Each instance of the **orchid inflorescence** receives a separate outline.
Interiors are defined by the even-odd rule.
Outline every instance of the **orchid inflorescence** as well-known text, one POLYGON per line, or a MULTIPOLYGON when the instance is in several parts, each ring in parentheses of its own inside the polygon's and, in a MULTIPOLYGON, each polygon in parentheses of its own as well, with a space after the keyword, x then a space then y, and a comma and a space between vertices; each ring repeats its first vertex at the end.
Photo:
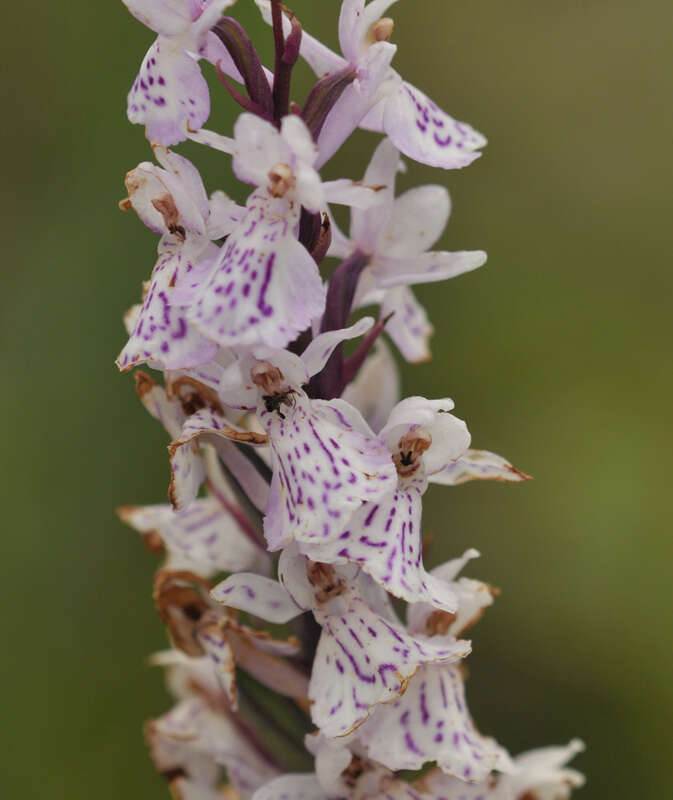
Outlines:
POLYGON ((175 707, 145 727, 153 759, 177 799, 314 800, 367 797, 406 800, 548 800, 566 797, 584 778, 565 764, 582 746, 579 741, 514 757, 475 727, 466 706, 463 661, 472 648, 464 636, 497 595, 488 584, 458 575, 478 553, 473 549, 427 572, 423 562, 422 500, 430 484, 454 486, 477 478, 513 482, 528 478, 499 455, 472 448, 466 423, 452 414, 453 400, 412 396, 400 401, 397 367, 385 334, 409 363, 428 359, 432 327, 410 286, 444 280, 479 267, 487 260, 483 251, 433 251, 451 212, 447 190, 427 185, 394 196, 402 156, 444 169, 465 167, 478 157, 486 140, 466 123, 456 122, 393 69, 392 19, 383 16, 396 0, 343 0, 339 20, 339 55, 306 33, 294 15, 276 0, 256 0, 271 29, 275 55, 273 69, 266 68, 242 24, 223 13, 235 0, 123 0, 133 15, 157 33, 128 96, 128 119, 144 125, 157 162, 143 162, 125 176, 128 196, 121 202, 159 236, 158 258, 139 304, 124 316, 129 338, 116 363, 123 372, 143 364, 164 374, 161 383, 142 370, 135 373, 139 399, 170 435, 170 505, 120 508, 120 514, 165 561, 155 576, 154 599, 173 646, 152 659, 165 668, 175 707), (220 190, 208 196, 196 166, 170 148, 188 139, 229 154, 235 176, 253 189, 242 207, 220 190), (383 134, 362 180, 322 180, 318 171, 358 127, 383 134), (205 129, 211 102, 199 61, 210 62, 231 100, 242 108, 230 137, 205 129), (301 105, 292 100, 292 70, 301 55, 319 78, 301 105), (340 231, 329 210, 332 203, 350 207, 350 233, 340 231), (328 256, 340 259, 327 278, 320 270, 328 256), (352 314, 374 306, 378 318, 352 314))

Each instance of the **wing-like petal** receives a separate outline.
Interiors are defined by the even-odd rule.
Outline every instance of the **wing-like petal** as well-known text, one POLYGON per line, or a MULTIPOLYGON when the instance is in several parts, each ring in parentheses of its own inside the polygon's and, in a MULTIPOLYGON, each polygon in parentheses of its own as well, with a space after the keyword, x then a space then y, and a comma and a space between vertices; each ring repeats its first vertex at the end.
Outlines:
POLYGON ((366 502, 350 517, 346 529, 338 536, 325 541, 302 543, 299 547, 311 559, 328 563, 354 562, 389 592, 412 603, 426 602, 441 610, 453 612, 457 609, 457 599, 449 584, 426 572, 422 562, 421 518, 424 481, 420 480, 390 493, 376 501, 366 502))
POLYGON ((169 39, 160 36, 148 50, 137 77, 129 93, 127 113, 131 122, 145 125, 147 138, 169 147, 187 139, 187 129, 198 130, 206 121, 210 113, 210 101, 208 87, 196 60, 169 39))
POLYGON ((227 606, 241 610, 259 617, 269 622, 283 624, 303 613, 304 609, 298 606, 284 587, 278 582, 265 577, 248 573, 240 573, 230 576, 214 588, 211 593, 213 599, 227 606))
POLYGON ((158 532, 169 555, 169 567, 174 570, 189 570, 205 577, 224 571, 233 572, 249 570, 266 573, 269 569, 269 557, 260 547, 256 545, 242 532, 234 518, 213 497, 195 500, 187 510, 177 513, 168 505, 160 505, 120 509, 120 515, 123 521, 142 533, 158 532))
POLYGON ((311 711, 313 720, 327 738, 345 735, 362 723, 378 704, 393 701, 405 691, 409 680, 420 666, 435 662, 452 662, 464 657, 471 649, 468 641, 434 643, 432 639, 416 639, 408 635, 403 628, 377 616, 358 595, 353 594, 346 600, 346 607, 341 613, 316 615, 323 629, 316 653, 309 690, 309 699, 313 701, 311 711))
POLYGON ((476 450, 468 450, 463 456, 430 477, 430 482, 445 485, 458 485, 473 480, 493 480, 505 482, 517 482, 530 479, 530 477, 514 467, 504 458, 488 451, 476 450))
POLYGON ((464 686, 459 668, 450 664, 429 664, 421 668, 412 678, 404 695, 390 705, 381 706, 358 731, 360 741, 366 746, 371 757, 391 769, 418 769, 430 761, 435 761, 443 771, 470 782, 482 781, 494 769, 508 766, 509 758, 494 740, 483 736, 476 730, 466 705, 464 686))
POLYGON ((311 542, 318 550, 320 542, 335 542, 348 523, 350 515, 366 500, 379 498, 393 486, 397 477, 390 454, 380 441, 362 431, 366 424, 357 411, 343 402, 310 401, 304 394, 297 391, 292 396, 291 404, 283 407, 283 412, 267 411, 262 405, 257 413, 269 434, 272 450, 272 466, 276 479, 274 540, 267 543, 275 549, 292 541, 311 542))
POLYGON ((415 160, 428 165, 448 169, 465 167, 480 156, 478 150, 486 144, 484 137, 466 124, 454 120, 418 89, 403 81, 399 89, 387 97, 383 118, 384 131, 402 153, 415 160))

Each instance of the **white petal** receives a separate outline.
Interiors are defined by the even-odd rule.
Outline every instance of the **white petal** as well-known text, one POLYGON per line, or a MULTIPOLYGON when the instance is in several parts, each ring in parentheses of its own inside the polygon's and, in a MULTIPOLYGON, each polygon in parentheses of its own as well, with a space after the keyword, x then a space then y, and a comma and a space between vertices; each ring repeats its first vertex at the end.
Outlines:
POLYGON ((408 256, 415 256, 428 250, 440 237, 448 221, 450 213, 450 201, 448 192, 443 186, 433 185, 426 185, 409 190, 395 199, 389 224, 383 234, 379 246, 379 252, 393 258, 408 256))
MULTIPOLYGON (((184 246, 178 246, 172 241, 163 242, 158 262, 154 268, 149 289, 145 297, 135 325, 127 343, 116 360, 119 369, 125 371, 139 364, 151 362, 167 370, 189 368, 210 362, 217 352, 217 345, 206 339, 187 320, 186 309, 179 301, 179 294, 174 287, 185 276, 209 269, 209 249, 203 250, 203 243, 198 241, 191 247, 189 239, 184 246), (202 262, 198 262, 192 258, 192 253, 202 262)), ((213 251, 217 255, 217 248, 212 244, 213 251)), ((206 249, 211 247, 205 240, 206 249)))
POLYGON ((527 793, 541 800, 566 800, 570 795, 572 788, 578 788, 584 785, 584 776, 576 770, 565 767, 566 763, 585 748, 580 740, 575 739, 564 747, 550 747, 533 750, 517 756, 514 760, 514 773, 510 775, 503 775, 499 781, 498 788, 503 797, 521 797, 527 793))
POLYGON ((309 690, 309 699, 313 701, 311 709, 312 719, 326 737, 344 736, 364 721, 378 704, 392 701, 404 692, 409 678, 424 664, 435 662, 448 662, 460 659, 469 652, 470 646, 466 641, 439 644, 429 639, 413 639, 402 628, 380 618, 356 594, 345 598, 346 608, 340 613, 321 616, 318 620, 324 628, 317 648, 309 690))
POLYGON ((232 166, 238 179, 254 186, 266 186, 269 180, 268 175, 272 168, 279 163, 288 164, 291 159, 292 152, 290 147, 273 124, 251 113, 243 113, 238 118, 234 127, 235 146, 232 166))
POLYGON ((283 624, 303 613, 303 609, 298 606, 283 586, 278 582, 261 576, 248 573, 239 573, 230 576, 214 588, 211 593, 213 599, 229 607, 236 608, 273 623, 283 624))
POLYGON ((358 77, 352 84, 347 87, 328 115, 326 119, 318 140, 319 156, 316 166, 320 167, 325 164, 364 119, 368 112, 379 100, 378 92, 389 72, 390 63, 396 51, 396 47, 387 42, 379 42, 369 48, 363 61, 359 64, 358 77))
POLYGON ((486 263, 487 257, 486 253, 482 251, 460 251, 456 252, 432 252, 401 258, 378 257, 372 265, 372 271, 376 278, 376 285, 382 288, 438 282, 446 280, 476 269, 486 263))
POLYGON ((284 346, 310 325, 312 320, 323 313, 325 301, 325 289, 314 260, 294 236, 294 219, 284 201, 273 201, 261 193, 255 193, 248 202, 248 212, 225 243, 212 275, 189 310, 188 318, 205 336, 223 347, 263 344, 276 348, 284 346))
POLYGON ((222 191, 216 191, 211 195, 208 206, 209 210, 207 226, 207 234, 209 238, 213 240, 222 238, 232 233, 238 223, 246 210, 237 204, 222 191))
POLYGON ((364 503, 351 517, 343 533, 332 539, 300 544, 301 550, 311 559, 328 563, 342 564, 348 561, 357 564, 378 583, 393 595, 413 603, 426 602, 441 610, 455 612, 458 599, 448 584, 426 572, 422 562, 421 520, 423 483, 419 486, 413 484, 388 494, 377 501, 364 503))
POLYGON ((392 314, 392 316, 386 325, 386 331, 405 359, 411 363, 426 361, 430 358, 429 341, 434 331, 425 310, 415 297, 411 290, 404 285, 385 290, 381 305, 381 317, 385 318, 392 314))
POLYGON ((202 178, 198 170, 191 161, 159 144, 153 143, 152 148, 157 161, 184 186, 199 211, 202 218, 206 219, 208 215, 208 200, 202 178))
POLYGON ((365 34, 363 27, 364 23, 363 19, 365 6, 365 0, 343 0, 339 18, 339 41, 342 52, 348 61, 352 64, 356 64, 360 56, 360 46, 365 34))
POLYGON ((360 337, 373 326, 374 320, 370 317, 364 317, 353 325, 347 328, 323 333, 314 338, 304 351, 301 357, 310 376, 315 375, 321 371, 338 345, 344 341, 360 337))
POLYGON ((283 406, 282 417, 275 411, 267 411, 262 404, 257 413, 268 432, 271 443, 273 472, 278 476, 278 491, 274 511, 279 517, 272 525, 282 538, 269 544, 275 548, 294 540, 316 544, 337 540, 352 514, 365 499, 375 499, 383 495, 396 480, 395 469, 390 454, 379 441, 361 430, 368 427, 357 411, 343 402, 310 401, 303 393, 295 392, 290 405, 283 406))
POLYGON ((393 200, 394 196, 396 175, 399 169, 400 163, 399 152, 388 138, 381 141, 374 153, 362 182, 367 185, 386 187, 381 192, 383 202, 381 206, 366 212, 356 209, 351 212, 351 222, 350 235, 353 242, 367 253, 373 254, 379 251, 379 241, 382 233, 387 227, 394 208, 393 200))
POLYGON ((425 95, 410 84, 404 82, 397 92, 389 96, 386 103, 383 121, 385 131, 402 153, 415 160, 428 165, 450 169, 464 167, 480 156, 478 150, 486 144, 484 137, 475 131, 466 123, 460 123, 450 117, 425 95))
POLYGON ((382 17, 385 12, 398 0, 371 0, 365 8, 363 15, 363 28, 366 33, 373 23, 382 17))
POLYGON ((466 705, 464 687, 459 668, 449 664, 432 664, 422 667, 412 678, 404 695, 392 704, 380 707, 358 731, 359 738, 368 749, 370 757, 393 770, 406 769, 419 769, 428 761, 435 761, 443 771, 470 782, 482 781, 501 764, 507 765, 508 758, 494 740, 481 736, 475 728, 466 705))
POLYGON ((168 146, 174 145, 186 139, 188 129, 197 130, 207 121, 210 111, 210 102, 208 86, 195 59, 170 40, 160 36, 150 48, 142 63, 139 73, 128 95, 127 115, 131 122, 145 125, 147 139, 168 146))
POLYGON ((256 545, 242 532, 234 518, 213 498, 197 499, 186 511, 176 512, 168 505, 160 505, 121 509, 120 514, 124 522, 144 533, 155 531, 159 533, 169 555, 169 568, 177 570, 189 570, 205 577, 209 577, 218 572, 247 570, 268 572, 269 557, 260 547, 256 545))

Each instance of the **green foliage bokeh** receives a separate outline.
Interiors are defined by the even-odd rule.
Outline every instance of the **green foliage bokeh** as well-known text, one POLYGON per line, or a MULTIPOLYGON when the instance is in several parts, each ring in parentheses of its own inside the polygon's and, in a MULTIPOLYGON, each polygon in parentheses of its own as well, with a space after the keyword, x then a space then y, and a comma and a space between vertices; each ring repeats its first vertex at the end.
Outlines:
MULTIPOLYGON (((475 546, 484 554, 467 572, 501 587, 502 594, 473 634, 469 699, 477 723, 514 751, 582 736, 589 749, 576 763, 588 774, 587 798, 668 797, 672 727, 670 578, 672 550, 669 518, 671 347, 670 192, 673 73, 669 47, 673 8, 667 0, 536 2, 408 0, 393 7, 398 68, 450 112, 485 132, 490 142, 483 158, 465 171, 444 173, 412 165, 401 185, 440 181, 451 189, 455 212, 441 244, 450 249, 484 248, 490 253, 487 266, 473 274, 419 290, 435 324, 434 361, 404 369, 405 393, 452 397, 471 429, 475 446, 496 450, 536 478, 521 486, 478 485, 429 492, 424 527, 436 535, 431 564, 475 546)), ((155 240, 134 217, 117 211, 125 171, 151 156, 140 129, 125 122, 125 94, 152 35, 130 17, 120 1, 42 5, 38 16, 14 3, 5 20, 2 147, 3 292, 0 296, 4 513, 0 584, 4 591, 1 675, 3 718, 0 795, 19 798, 164 798, 167 793, 145 754, 140 723, 168 706, 160 675, 144 658, 166 643, 150 602, 153 558, 112 513, 117 504, 162 502, 167 484, 166 437, 137 403, 129 376, 119 376, 112 361, 123 343, 121 313, 136 300, 153 263, 155 240)), ((297 0, 293 7, 307 27, 334 43, 337 0, 297 0)), ((329 170, 359 178, 376 139, 363 133, 329 170)), ((227 157, 204 154, 208 188, 234 190, 227 157)), ((221 88, 214 96, 212 126, 228 130, 233 107, 221 88)), ((256 37, 269 37, 247 0, 239 0, 240 14, 256 37)))

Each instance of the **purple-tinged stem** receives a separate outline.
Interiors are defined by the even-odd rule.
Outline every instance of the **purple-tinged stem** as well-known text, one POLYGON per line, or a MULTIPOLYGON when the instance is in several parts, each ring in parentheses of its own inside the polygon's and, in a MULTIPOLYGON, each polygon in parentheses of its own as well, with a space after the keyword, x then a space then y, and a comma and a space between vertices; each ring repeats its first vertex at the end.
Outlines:
POLYGON ((294 66, 298 60, 302 35, 302 28, 294 15, 282 6, 279 0, 271 0, 275 55, 273 93, 274 119, 276 124, 280 124, 281 119, 289 113, 291 75, 294 66), (283 30, 283 13, 284 9, 288 14, 291 24, 291 30, 286 40, 283 30))
MULTIPOLYGON (((321 333, 344 328, 350 315, 359 278, 370 260, 368 256, 357 249, 352 255, 338 266, 330 280, 327 294, 326 307, 321 326, 321 333)), ((311 379, 308 389, 309 396, 324 399, 331 399, 340 395, 343 385, 343 344, 338 344, 321 373, 311 379)))

